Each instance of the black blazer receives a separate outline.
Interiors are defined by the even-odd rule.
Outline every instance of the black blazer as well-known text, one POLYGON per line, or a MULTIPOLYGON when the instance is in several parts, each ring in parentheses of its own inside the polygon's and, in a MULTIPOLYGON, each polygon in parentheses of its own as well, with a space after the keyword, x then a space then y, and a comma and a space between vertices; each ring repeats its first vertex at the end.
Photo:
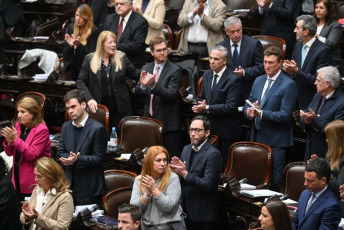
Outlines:
POLYGON ((220 79, 215 87, 214 94, 211 93, 212 84, 213 78, 213 70, 208 70, 204 73, 200 95, 200 100, 206 100, 206 104, 209 105, 209 109, 207 115, 212 124, 212 128, 211 133, 219 136, 219 138, 228 140, 240 138, 241 134, 241 129, 239 120, 238 109, 238 104, 241 92, 241 88, 240 81, 238 76, 234 74, 230 68, 226 68, 220 79))
MULTIPOLYGON (((124 53, 120 51, 117 51, 118 56, 119 55, 122 62, 122 69, 115 73, 115 67, 111 68, 112 81, 119 117, 121 119, 126 116, 131 116, 131 105, 129 93, 126 83, 126 76, 134 80, 138 80, 139 75, 139 71, 131 64, 124 53)), ((102 104, 102 91, 101 76, 101 72, 99 69, 95 75, 90 68, 90 63, 92 58, 94 54, 92 53, 86 56, 83 63, 77 82, 77 88, 85 92, 86 97, 87 101, 94 99, 97 103, 102 104)))
MULTIPOLYGON (((149 116, 150 95, 154 93, 153 104, 153 117, 163 122, 163 132, 174 131, 179 130, 180 126, 179 98, 179 94, 178 92, 181 82, 182 75, 181 70, 178 66, 171 62, 172 61, 167 60, 162 70, 158 81, 153 89, 149 86, 144 90, 140 88, 140 82, 136 87, 135 91, 139 94, 144 95, 145 99, 144 108, 144 116, 149 116)), ((143 66, 142 70, 152 74, 154 66, 154 62, 153 62, 143 66)))
MULTIPOLYGON (((94 26, 90 35, 88 38, 85 46, 81 44, 76 48, 74 53, 74 47, 70 47, 66 41, 63 50, 63 62, 65 70, 65 71, 70 72, 72 79, 73 80, 77 80, 84 59, 86 55, 90 53, 95 51, 97 43, 99 32, 98 27, 94 26)), ((72 35, 73 33, 74 28, 74 24, 70 24, 66 30, 66 34, 72 35)))
MULTIPOLYGON (((136 12, 132 11, 132 13, 127 23, 120 39, 117 43, 117 49, 122 51, 126 54, 128 58, 136 68, 141 68, 145 63, 145 41, 148 31, 148 23, 145 18, 136 12)), ((117 35, 117 30, 120 18, 120 16, 115 13, 107 16, 104 25, 104 30, 108 30, 113 32, 117 35)))
POLYGON ((68 158, 71 151, 75 153, 81 152, 73 166, 64 166, 66 176, 74 185, 73 191, 81 195, 86 197, 102 195, 106 192, 103 165, 106 153, 108 135, 106 130, 102 124, 89 117, 86 122, 84 127, 81 133, 79 141, 77 146, 74 146, 74 127, 72 124, 72 120, 65 122, 63 125, 57 154, 59 158, 61 157, 68 158))
POLYGON ((181 198, 183 209, 192 220, 200 222, 213 222, 217 220, 218 216, 217 198, 218 190, 218 184, 220 179, 222 167, 222 156, 218 149, 214 147, 208 142, 206 142, 199 151, 194 156, 192 165, 190 165, 190 160, 192 148, 191 144, 184 147, 181 156, 181 161, 186 161, 186 169, 188 173, 185 179, 181 179, 182 189, 182 194, 181 198))

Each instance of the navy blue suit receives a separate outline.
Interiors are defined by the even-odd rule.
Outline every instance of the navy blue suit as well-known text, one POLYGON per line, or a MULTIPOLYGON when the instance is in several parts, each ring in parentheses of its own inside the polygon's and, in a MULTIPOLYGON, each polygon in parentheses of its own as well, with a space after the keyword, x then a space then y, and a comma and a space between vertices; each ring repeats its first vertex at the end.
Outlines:
POLYGON ((226 161, 229 147, 233 142, 224 140, 230 140, 237 141, 241 136, 241 130, 238 112, 238 101, 240 96, 241 88, 239 77, 237 76, 227 67, 216 85, 213 94, 212 91, 212 85, 214 70, 208 70, 204 73, 199 100, 205 100, 207 105, 209 105, 209 109, 206 114, 212 125, 211 133, 219 136, 219 149, 221 150, 225 163, 226 161))
MULTIPOLYGON (((145 41, 148 31, 148 23, 146 19, 142 16, 135 12, 133 10, 118 42, 116 48, 121 51, 122 51, 126 54, 128 58, 136 68, 141 68, 145 63, 145 48, 146 46, 145 41)), ((114 13, 107 16, 104 25, 104 30, 108 30, 113 32, 117 35, 117 31, 119 23, 120 16, 114 13)))
MULTIPOLYGON (((63 124, 61 135, 59 142, 58 152, 57 153, 59 158, 61 157, 68 158, 71 151, 75 153, 81 152, 76 161, 72 166, 64 166, 66 178, 71 182, 73 192, 83 197, 91 197, 103 195, 106 191, 104 175, 103 164, 106 152, 108 135, 103 125, 90 117, 89 116, 81 133, 77 146, 74 145, 74 127, 71 120, 63 124)), ((75 205, 79 205, 74 199, 75 205)))
MULTIPOLYGON (((251 127, 250 138, 251 141, 259 142, 268 145, 272 148, 273 170, 273 187, 277 190, 281 183, 281 175, 285 161, 286 147, 293 145, 292 114, 297 98, 297 92, 295 92, 295 82, 286 75, 281 72, 267 94, 264 104, 260 103, 264 85, 267 79, 267 75, 263 75, 257 78, 254 83, 252 89, 249 99, 252 102, 258 101, 261 109, 263 113, 260 124, 260 128, 258 131, 254 125, 254 121, 251 127)), ((249 106, 246 104, 243 109, 245 116, 249 119, 247 115, 247 110, 249 106)))
POLYGON ((298 208, 294 215, 293 223, 292 224, 293 230, 337 230, 339 223, 341 219, 341 212, 339 204, 339 201, 328 187, 314 202, 310 207, 306 214, 305 213, 306 207, 311 194, 307 189, 303 191, 298 202, 298 208))
MULTIPOLYGON (((243 68, 245 72, 245 76, 240 77, 241 86, 241 97, 238 105, 243 105, 248 97, 250 93, 253 83, 256 77, 261 75, 265 73, 263 62, 263 48, 259 40, 257 40, 243 34, 242 38, 239 53, 239 65, 243 68)), ((226 38, 227 39, 217 44, 224 46, 228 51, 228 58, 227 67, 233 72, 237 66, 234 66, 232 54, 231 50, 230 39, 226 38)))
POLYGON ((182 152, 180 160, 184 162, 186 160, 186 169, 188 173, 185 179, 181 179, 182 189, 182 194, 181 198, 183 209, 191 220, 198 222, 215 222, 217 219, 217 195, 218 191, 217 190, 222 168, 218 166, 222 165, 222 159, 221 154, 218 149, 214 147, 208 142, 206 142, 199 151, 193 157, 193 162, 190 166, 190 160, 192 149, 192 144, 185 146, 182 152))
POLYGON ((328 148, 326 140, 325 128, 327 124, 335 120, 344 119, 344 94, 341 88, 337 88, 333 94, 330 98, 326 100, 320 111, 318 111, 322 98, 322 96, 318 93, 315 94, 312 101, 306 110, 312 109, 317 114, 311 122, 311 123, 306 125, 303 119, 300 117, 300 122, 301 126, 305 129, 307 133, 306 146, 305 156, 305 160, 309 160, 312 154, 316 154, 320 157, 325 158, 328 148))
POLYGON ((294 51, 292 56, 292 60, 295 60, 299 69, 296 75, 295 80, 297 87, 299 95, 298 104, 300 109, 305 109, 310 103, 313 97, 316 92, 316 88, 314 84, 315 80, 317 76, 317 70, 323 67, 330 65, 331 59, 331 51, 329 47, 316 39, 312 45, 309 50, 301 68, 302 52, 302 48, 304 44, 301 42, 297 42, 294 48, 294 51))

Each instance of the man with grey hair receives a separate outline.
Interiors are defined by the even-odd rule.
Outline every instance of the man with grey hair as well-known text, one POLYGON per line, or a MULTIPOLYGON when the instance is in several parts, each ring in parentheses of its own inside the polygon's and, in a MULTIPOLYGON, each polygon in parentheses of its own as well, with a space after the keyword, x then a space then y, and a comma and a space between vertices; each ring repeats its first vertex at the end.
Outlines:
POLYGON ((232 16, 225 20, 224 25, 224 30, 228 37, 223 41, 217 44, 226 47, 228 51, 228 56, 227 67, 239 77, 242 88, 241 96, 239 100, 239 105, 244 105, 245 101, 248 97, 250 93, 253 83, 256 77, 264 74, 265 72, 263 64, 263 49, 262 45, 258 40, 242 34, 242 25, 241 21, 238 17, 232 16))
POLYGON ((298 106, 300 109, 304 109, 308 106, 316 92, 316 88, 313 84, 317 76, 317 70, 330 64, 331 60, 331 51, 328 46, 318 40, 315 36, 317 29, 317 23, 315 18, 310 15, 302 15, 297 18, 297 23, 294 31, 296 34, 296 38, 300 41, 296 43, 291 60, 285 60, 283 64, 283 70, 290 74, 291 77, 295 80, 299 94, 298 102, 298 106))
POLYGON ((211 70, 205 71, 202 82, 200 95, 198 104, 192 107, 193 112, 198 114, 205 113, 205 116, 211 121, 212 125, 211 133, 218 135, 219 139, 218 143, 218 147, 222 153, 224 166, 225 164, 226 166, 228 150, 231 144, 240 140, 241 136, 241 130, 238 113, 238 102, 241 91, 241 87, 239 79, 232 71, 230 68, 226 67, 228 52, 226 48, 222 46, 217 46, 211 50, 209 61, 211 70))
POLYGON ((301 125, 307 133, 305 156, 305 160, 309 160, 312 154, 316 154, 320 157, 325 158, 328 147, 326 141, 325 128, 327 124, 335 120, 344 119, 344 94, 339 86, 340 80, 340 74, 336 67, 328 66, 322 68, 317 71, 318 73, 317 77, 314 83, 317 89, 317 93, 315 94, 311 102, 306 111, 300 110, 301 119, 300 120, 301 125))

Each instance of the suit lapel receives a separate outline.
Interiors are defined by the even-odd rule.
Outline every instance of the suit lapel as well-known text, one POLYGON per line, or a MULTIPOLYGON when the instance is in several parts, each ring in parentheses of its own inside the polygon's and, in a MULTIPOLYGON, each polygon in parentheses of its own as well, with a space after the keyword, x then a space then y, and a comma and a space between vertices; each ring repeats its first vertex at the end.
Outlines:
POLYGON ((311 58, 313 54, 316 50, 316 48, 318 44, 319 41, 316 39, 313 43, 308 52, 304 61, 302 68, 304 70, 306 68, 307 64, 311 58))
POLYGON ((282 79, 281 72, 273 84, 270 89, 267 93, 266 98, 263 104, 260 105, 261 110, 266 104, 270 97, 273 93, 278 88, 282 81, 282 79))
POLYGON ((226 69, 222 75, 220 79, 216 85, 214 91, 213 95, 212 93, 211 96, 211 103, 212 101, 215 97, 216 93, 218 89, 222 89, 221 88, 227 81, 228 80, 227 71, 229 71, 229 68, 226 68, 226 69))
POLYGON ((198 164, 199 160, 203 157, 205 153, 208 148, 208 142, 206 142, 199 151, 194 153, 192 165, 190 167, 190 171, 192 171, 198 164))
MULTIPOLYGON (((328 197, 328 189, 330 188, 327 188, 313 203, 308 210, 307 213, 304 214, 304 218, 302 219, 300 224, 302 224, 303 220, 304 222, 308 216, 322 204, 325 202, 328 197)), ((308 198, 303 206, 306 207, 309 199, 308 198)), ((305 208, 304 208, 303 213, 305 212, 305 208)), ((307 197, 309 198, 311 196, 307 197)))
MULTIPOLYGON (((76 151, 75 153, 79 152, 83 143, 84 143, 86 137, 87 137, 90 130, 91 125, 92 127, 92 122, 91 117, 88 117, 88 118, 82 131, 77 145, 76 151)), ((82 154, 81 152, 80 154, 82 154)))
POLYGON ((133 10, 129 18, 128 22, 127 22, 125 27, 120 38, 119 42, 121 42, 126 35, 128 33, 129 33, 130 28, 130 24, 131 26, 134 22, 136 15, 134 14, 136 14, 133 10))

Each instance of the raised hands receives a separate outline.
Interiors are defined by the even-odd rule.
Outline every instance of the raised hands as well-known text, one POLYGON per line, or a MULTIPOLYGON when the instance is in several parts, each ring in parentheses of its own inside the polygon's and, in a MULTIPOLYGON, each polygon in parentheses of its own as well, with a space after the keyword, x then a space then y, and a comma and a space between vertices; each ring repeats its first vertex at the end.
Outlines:
POLYGON ((184 178, 186 177, 188 173, 186 169, 186 164, 185 160, 183 163, 178 157, 172 157, 170 166, 172 171, 178 175, 184 178))
POLYGON ((80 152, 76 153, 78 154, 72 152, 71 150, 70 153, 70 154, 68 158, 60 157, 59 159, 63 165, 73 165, 77 159, 77 156, 81 155, 80 154, 80 152))
POLYGON ((16 129, 13 127, 6 127, 2 129, 1 133, 3 137, 4 137, 6 141, 8 146, 12 144, 17 138, 18 134, 16 129))
POLYGON ((39 214, 35 209, 35 207, 30 205, 29 202, 25 202, 22 207, 22 212, 26 221, 27 220, 29 221, 33 219, 37 219, 37 218, 39 214))
POLYGON ((71 48, 72 47, 78 47, 80 44, 80 38, 74 38, 74 37, 73 33, 71 36, 68 34, 65 35, 65 40, 71 48))

